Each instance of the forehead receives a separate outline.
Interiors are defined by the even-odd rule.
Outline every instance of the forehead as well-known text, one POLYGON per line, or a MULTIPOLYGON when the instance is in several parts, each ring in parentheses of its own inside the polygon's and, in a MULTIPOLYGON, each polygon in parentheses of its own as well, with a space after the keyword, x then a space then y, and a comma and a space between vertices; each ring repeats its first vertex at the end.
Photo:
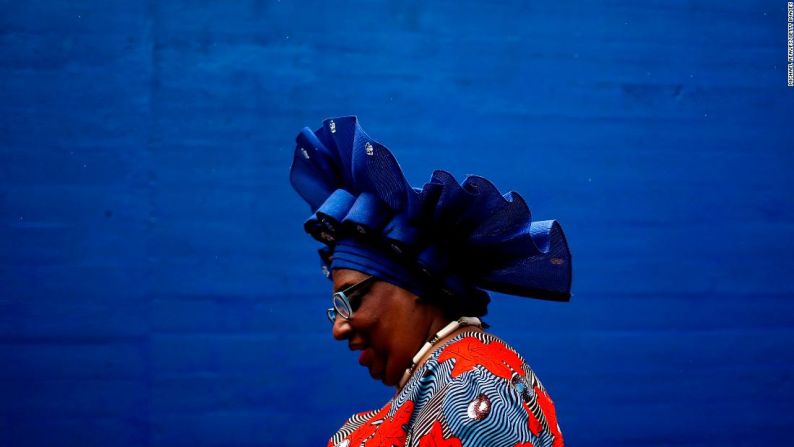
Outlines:
POLYGON ((356 283, 370 276, 358 271, 349 269, 334 269, 332 272, 333 283, 334 291, 356 283))

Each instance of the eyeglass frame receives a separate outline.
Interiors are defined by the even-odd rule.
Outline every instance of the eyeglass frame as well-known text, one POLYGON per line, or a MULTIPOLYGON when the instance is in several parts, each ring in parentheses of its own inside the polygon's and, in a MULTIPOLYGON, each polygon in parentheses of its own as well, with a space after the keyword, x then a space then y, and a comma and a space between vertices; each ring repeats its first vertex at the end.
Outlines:
POLYGON ((326 315, 331 323, 334 324, 337 316, 338 316, 348 322, 353 316, 353 309, 350 301, 350 297, 357 292, 373 281, 377 279, 375 276, 368 276, 368 277, 342 290, 332 293, 332 303, 333 307, 327 308, 326 315), (345 306, 341 310, 340 306, 345 306), (347 316, 343 315, 347 312, 347 316), (344 310, 348 311, 343 313, 344 310), (339 301, 339 306, 337 305, 339 301))

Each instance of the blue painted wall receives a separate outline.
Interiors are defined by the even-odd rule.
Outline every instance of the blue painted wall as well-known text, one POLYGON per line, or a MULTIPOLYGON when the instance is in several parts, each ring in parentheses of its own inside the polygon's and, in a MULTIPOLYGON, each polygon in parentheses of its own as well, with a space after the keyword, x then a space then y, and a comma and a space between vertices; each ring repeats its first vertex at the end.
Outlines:
POLYGON ((414 184, 422 184, 434 168, 485 175, 503 189, 522 192, 537 219, 557 218, 564 224, 575 258, 574 298, 566 305, 496 295, 489 315, 493 330, 522 351, 551 392, 568 444, 594 446, 787 445, 794 422, 794 235, 792 123, 794 88, 786 88, 786 4, 782 1, 435 2, 399 1, 0 1, 0 25, 0 446, 320 446, 350 413, 380 406, 391 392, 371 379, 343 344, 333 342, 324 314, 330 285, 320 274, 314 245, 300 230, 309 210, 287 184, 294 134, 333 115, 357 114, 368 133, 391 148, 414 184))

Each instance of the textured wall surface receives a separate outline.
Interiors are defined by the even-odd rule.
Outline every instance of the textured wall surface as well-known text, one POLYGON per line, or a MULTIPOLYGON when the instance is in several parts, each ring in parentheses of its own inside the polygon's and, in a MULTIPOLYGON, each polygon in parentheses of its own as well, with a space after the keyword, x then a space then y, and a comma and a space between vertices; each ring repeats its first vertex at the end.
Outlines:
POLYGON ((301 230, 310 210, 289 187, 287 176, 296 132, 331 116, 357 114, 368 133, 394 151, 413 184, 422 184, 435 168, 487 176, 502 189, 520 191, 539 220, 556 218, 564 225, 574 256, 574 298, 564 305, 495 295, 489 319, 494 331, 523 352, 551 393, 569 446, 746 446, 791 444, 794 421, 794 215, 793 88, 786 88, 786 3, 782 1, 557 1, 553 2, 403 1, 0 1, 0 378, 0 446, 319 446, 351 413, 380 406, 392 392, 372 380, 343 344, 333 342, 325 315, 330 284, 320 275, 314 244, 301 230))

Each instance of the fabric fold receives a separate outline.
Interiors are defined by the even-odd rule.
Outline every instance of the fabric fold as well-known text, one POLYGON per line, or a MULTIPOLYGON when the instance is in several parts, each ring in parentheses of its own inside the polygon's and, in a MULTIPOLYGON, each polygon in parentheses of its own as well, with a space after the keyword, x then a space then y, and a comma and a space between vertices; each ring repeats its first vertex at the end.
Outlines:
POLYGON ((324 244, 320 256, 326 273, 335 268, 353 268, 379 277, 421 295, 439 295, 472 302, 479 308, 490 299, 485 290, 527 297, 561 301, 569 300, 572 274, 570 251, 561 226, 556 220, 532 221, 532 214, 523 197, 513 191, 502 194, 489 179, 470 174, 460 184, 450 172, 434 170, 429 181, 420 187, 411 187, 392 152, 365 133, 354 116, 327 119, 316 132, 306 128, 299 133, 289 179, 295 189, 308 203, 313 214, 303 225, 307 233, 324 244))

